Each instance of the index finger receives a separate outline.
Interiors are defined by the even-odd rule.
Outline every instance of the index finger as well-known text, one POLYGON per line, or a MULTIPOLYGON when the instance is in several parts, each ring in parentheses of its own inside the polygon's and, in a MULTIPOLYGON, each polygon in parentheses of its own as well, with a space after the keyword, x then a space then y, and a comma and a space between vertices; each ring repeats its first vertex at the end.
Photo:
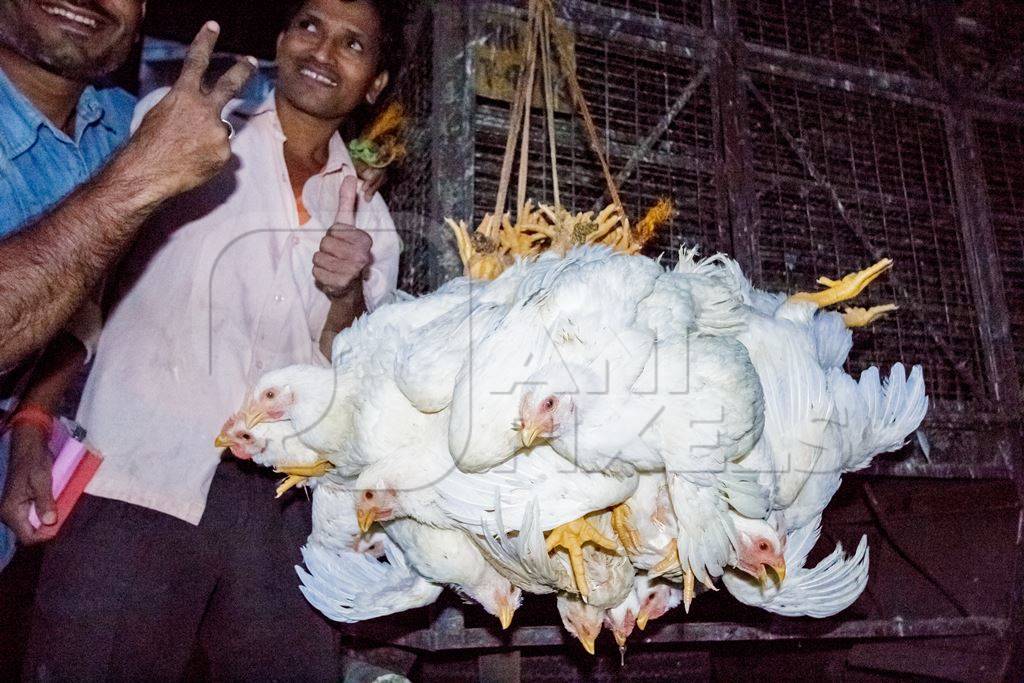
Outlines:
POLYGON ((256 70, 258 64, 255 57, 248 56, 243 58, 239 58, 233 66, 218 79, 211 92, 211 102, 218 112, 239 92, 256 70))
POLYGON ((340 189, 338 209, 335 217, 335 224, 341 224, 349 226, 355 226, 356 203, 358 198, 358 177, 351 175, 343 179, 340 189))
POLYGON ((181 72, 175 86, 199 90, 201 86, 203 77, 206 72, 220 29, 216 21, 207 21, 197 34, 190 46, 185 57, 181 72))

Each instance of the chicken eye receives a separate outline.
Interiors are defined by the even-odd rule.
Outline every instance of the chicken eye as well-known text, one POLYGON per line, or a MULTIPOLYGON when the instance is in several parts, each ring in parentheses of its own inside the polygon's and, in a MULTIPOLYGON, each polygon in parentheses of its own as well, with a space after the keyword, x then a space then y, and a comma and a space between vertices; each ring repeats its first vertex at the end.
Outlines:
POLYGON ((367 500, 372 500, 374 496, 373 492, 371 491, 366 491, 364 494, 364 498, 367 500))
POLYGON ((542 402, 541 406, 542 410, 547 411, 552 410, 555 404, 555 399, 552 397, 548 397, 542 402))
POLYGON ((252 439, 252 435, 246 432, 241 433, 241 438, 246 441, 251 441, 252 439))
POLYGON ((276 396, 277 395, 275 391, 271 389, 269 389, 264 393, 264 397, 269 400, 273 400, 276 396))
POLYGON ((760 542, 758 546, 761 551, 766 551, 769 549, 769 545, 766 541, 762 540, 760 542))

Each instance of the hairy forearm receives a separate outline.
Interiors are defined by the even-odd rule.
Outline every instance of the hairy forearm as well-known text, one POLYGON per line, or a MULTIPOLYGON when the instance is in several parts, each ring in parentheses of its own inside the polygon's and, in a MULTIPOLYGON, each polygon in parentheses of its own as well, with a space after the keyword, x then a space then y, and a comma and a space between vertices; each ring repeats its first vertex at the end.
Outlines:
POLYGON ((360 282, 348 290, 343 296, 332 298, 331 306, 320 337, 320 351, 326 358, 331 359, 332 343, 337 334, 351 325, 354 320, 366 310, 362 286, 360 282))
POLYGON ((52 211, 27 228, 0 242, 0 367, 16 363, 33 350, 45 344, 65 323, 127 247, 143 222, 169 193, 160 189, 160 179, 147 172, 138 150, 129 144, 102 172, 69 195, 52 211))

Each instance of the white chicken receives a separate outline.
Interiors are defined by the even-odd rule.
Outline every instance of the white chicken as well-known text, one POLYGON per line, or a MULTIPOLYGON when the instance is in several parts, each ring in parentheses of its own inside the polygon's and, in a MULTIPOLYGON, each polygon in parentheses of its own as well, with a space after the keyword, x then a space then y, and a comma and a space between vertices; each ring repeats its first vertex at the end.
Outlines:
POLYGON ((888 267, 886 262, 838 281, 824 280, 826 291, 789 297, 753 289, 735 262, 721 255, 702 260, 686 249, 671 271, 646 257, 621 255, 602 247, 580 247, 564 255, 519 260, 491 283, 460 278, 421 298, 403 296, 358 320, 333 340, 332 367, 294 366, 265 374, 223 428, 217 445, 288 475, 285 484, 306 483, 313 487, 313 531, 303 551, 305 568, 297 568, 306 598, 332 620, 358 621, 433 602, 442 584, 479 603, 507 627, 523 593, 554 593, 564 625, 590 653, 604 624, 622 649, 631 633, 681 603, 688 609, 700 582, 710 591, 717 577, 739 601, 781 614, 825 617, 852 604, 867 581, 868 553, 864 539, 850 558, 839 548, 813 568, 805 562, 818 537, 822 512, 839 486, 842 473, 867 466, 876 454, 899 448, 928 410, 920 369, 895 365, 884 384, 873 367, 854 380, 842 370, 853 342, 849 328, 895 308, 849 309, 844 315, 820 310, 859 291, 888 267))
POLYGON ((437 529, 406 518, 385 523, 384 529, 389 538, 402 549, 409 564, 420 574, 432 582, 451 586, 460 594, 477 602, 489 613, 498 618, 503 628, 508 627, 521 601, 521 591, 493 568, 484 558, 477 546, 463 532, 437 529))

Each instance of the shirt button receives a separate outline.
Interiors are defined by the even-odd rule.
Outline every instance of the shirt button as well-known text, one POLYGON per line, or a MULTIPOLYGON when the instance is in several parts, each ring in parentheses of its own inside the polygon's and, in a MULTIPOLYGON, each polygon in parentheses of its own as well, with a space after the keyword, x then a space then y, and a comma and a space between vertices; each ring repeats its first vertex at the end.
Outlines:
POLYGON ((282 295, 278 294, 279 295, 275 295, 274 300, 277 302, 281 302, 285 299, 284 298, 282 295))

